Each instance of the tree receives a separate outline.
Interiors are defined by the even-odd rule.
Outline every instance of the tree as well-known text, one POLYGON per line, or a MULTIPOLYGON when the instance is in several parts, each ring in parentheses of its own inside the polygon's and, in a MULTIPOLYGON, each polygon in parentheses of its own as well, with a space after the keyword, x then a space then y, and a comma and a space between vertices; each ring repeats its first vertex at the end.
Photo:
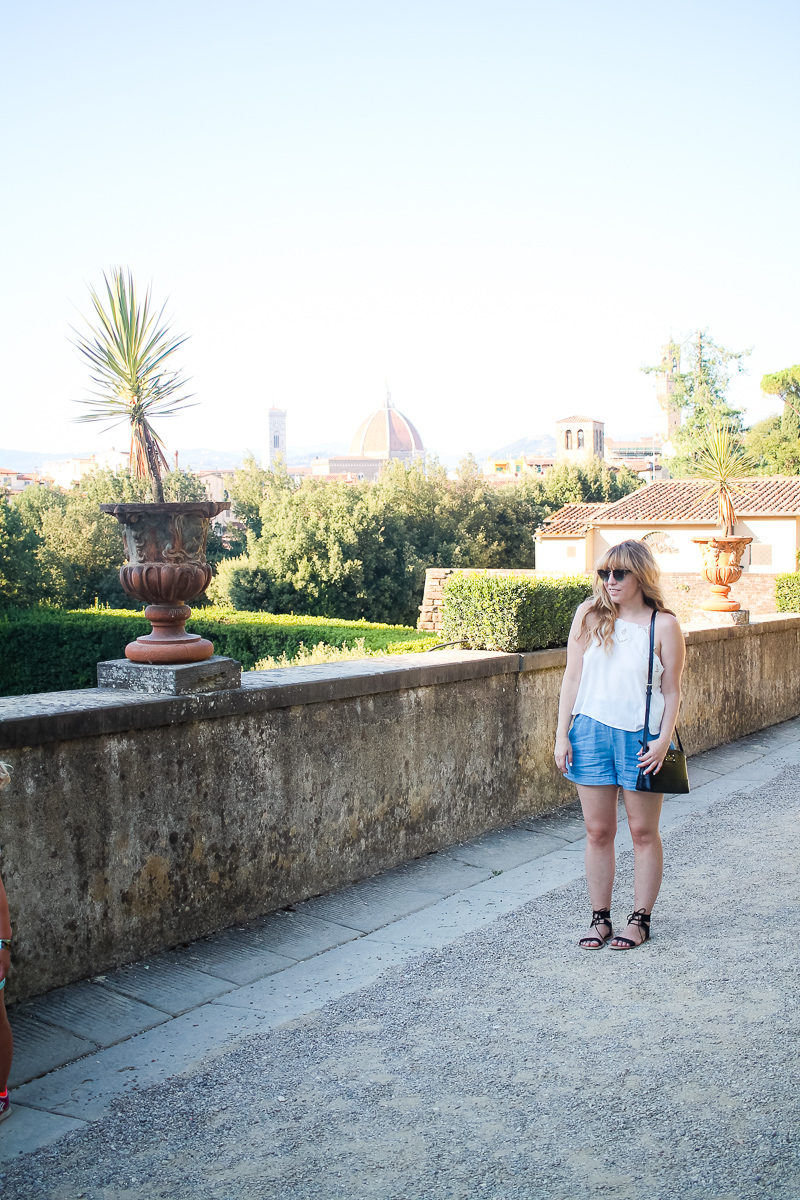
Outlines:
POLYGON ((26 606, 34 603, 39 599, 40 585, 36 553, 40 543, 39 536, 31 525, 26 525, 14 504, 10 503, 5 495, 0 495, 0 606, 26 606))
POLYGON ((45 514, 52 509, 62 513, 66 505, 66 497, 64 493, 58 490, 40 485, 33 485, 26 488, 11 501, 25 528, 31 530, 38 536, 40 535, 45 514))
MULTIPOLYGON (((683 421, 674 438, 675 455, 669 460, 670 472, 676 476, 693 474, 698 464, 698 445, 711 421, 721 421, 735 431, 742 430, 741 410, 735 409, 728 403, 726 395, 732 370, 745 371, 744 361, 751 351, 731 351, 714 342, 706 330, 698 330, 687 339, 690 344, 691 369, 678 376, 673 399, 675 404, 683 410, 683 421)), ((645 368, 650 372, 662 368, 645 368)))
POLYGON ((247 455, 244 460, 243 467, 235 471, 229 489, 234 515, 243 522, 254 539, 261 537, 262 531, 261 506, 264 501, 275 494, 294 490, 295 486, 283 463, 279 462, 273 470, 260 467, 252 455, 247 455))
POLYGON ((124 548, 117 521, 100 512, 94 499, 74 491, 67 495, 64 509, 50 508, 44 513, 41 530, 41 543, 37 551, 43 597, 64 608, 86 607, 96 600, 118 607, 138 607, 139 603, 125 594, 119 581, 119 569, 124 560, 124 548))
POLYGON ((761 390, 767 395, 779 395, 783 406, 781 421, 782 432, 791 440, 800 438, 800 365, 796 365, 771 374, 764 375, 761 381, 761 390))
POLYGON ((800 438, 784 431, 782 415, 776 414, 753 425, 744 435, 744 442, 753 464, 754 473, 800 475, 800 438))
POLYGON ((188 338, 172 335, 168 324, 161 324, 164 306, 157 314, 151 310, 151 292, 149 287, 142 300, 138 298, 132 273, 114 267, 110 279, 105 275, 106 303, 90 288, 90 296, 98 323, 90 326, 88 335, 77 333, 74 344, 90 364, 92 381, 96 389, 88 398, 78 401, 92 409, 78 421, 109 421, 109 427, 122 423, 129 424, 131 432, 130 472, 135 479, 149 479, 153 502, 163 503, 162 471, 168 468, 162 442, 151 423, 154 418, 172 415, 188 403, 189 395, 177 395, 187 383, 178 371, 167 369, 166 362, 188 338))
POLYGON ((254 486, 249 504, 263 491, 259 512, 261 538, 251 529, 248 554, 225 564, 212 588, 213 598, 244 607, 414 624, 417 618, 426 568, 435 566, 521 568, 534 567, 534 532, 543 520, 568 500, 614 500, 641 484, 630 472, 615 472, 602 463, 558 468, 543 478, 527 477, 517 483, 499 487, 484 478, 474 461, 463 462, 454 480, 435 459, 387 462, 375 484, 356 484, 307 480, 300 488, 272 485, 252 463, 245 482, 254 486))

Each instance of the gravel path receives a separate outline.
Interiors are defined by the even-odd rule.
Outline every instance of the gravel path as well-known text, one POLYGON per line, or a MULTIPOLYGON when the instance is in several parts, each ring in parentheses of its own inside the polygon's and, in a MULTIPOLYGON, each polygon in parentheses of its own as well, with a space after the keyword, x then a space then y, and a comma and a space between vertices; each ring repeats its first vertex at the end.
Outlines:
MULTIPOLYGON (((735 796, 666 835, 667 875, 653 921, 653 942, 632 954, 578 952, 573 943, 586 922, 583 885, 564 886, 449 947, 388 972, 378 983, 279 1030, 243 1040, 206 1070, 130 1096, 111 1116, 3 1169, 0 1179, 4 1200, 126 1200, 134 1197, 319 1200, 567 1200, 798 1200, 800 1191, 797 1034, 800 808, 794 770, 787 770, 774 784, 735 796)), ((621 857, 614 914, 620 924, 632 895, 632 859, 621 857)))

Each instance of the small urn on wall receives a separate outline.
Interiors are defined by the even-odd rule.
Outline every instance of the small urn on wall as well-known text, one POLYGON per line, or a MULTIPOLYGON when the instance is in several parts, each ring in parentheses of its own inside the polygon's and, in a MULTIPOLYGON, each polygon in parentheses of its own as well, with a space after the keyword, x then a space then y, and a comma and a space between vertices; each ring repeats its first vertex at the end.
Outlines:
POLYGON ((120 580, 125 592, 146 603, 145 615, 152 625, 152 632, 125 646, 125 657, 136 663, 173 665, 202 662, 213 656, 213 644, 199 635, 187 633, 184 626, 192 613, 186 602, 201 596, 210 583, 212 571, 206 560, 206 545, 210 520, 231 506, 229 502, 198 501, 175 503, 125 503, 100 505, 103 511, 115 517, 123 527, 127 561, 120 569, 120 580))
POLYGON ((707 538, 693 538, 693 542, 701 547, 703 565, 702 574, 711 586, 712 596, 700 605, 704 610, 714 612, 734 612, 741 609, 740 602, 729 597, 731 585, 739 580, 743 570, 741 559, 747 546, 753 541, 751 537, 728 537, 720 535, 707 538))

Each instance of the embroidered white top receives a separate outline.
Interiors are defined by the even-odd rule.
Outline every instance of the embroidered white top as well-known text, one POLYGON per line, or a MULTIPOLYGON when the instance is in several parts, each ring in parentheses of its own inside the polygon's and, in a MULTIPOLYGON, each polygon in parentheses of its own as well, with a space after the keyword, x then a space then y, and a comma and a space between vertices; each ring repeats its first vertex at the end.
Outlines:
MULTIPOLYGON (((572 711, 573 715, 583 714, 611 727, 631 731, 643 730, 649 658, 649 627, 617 617, 609 651, 593 639, 584 654, 580 683, 572 711)), ((663 667, 658 654, 654 653, 650 723, 650 736, 658 736, 664 709, 664 700, 661 690, 663 667)))

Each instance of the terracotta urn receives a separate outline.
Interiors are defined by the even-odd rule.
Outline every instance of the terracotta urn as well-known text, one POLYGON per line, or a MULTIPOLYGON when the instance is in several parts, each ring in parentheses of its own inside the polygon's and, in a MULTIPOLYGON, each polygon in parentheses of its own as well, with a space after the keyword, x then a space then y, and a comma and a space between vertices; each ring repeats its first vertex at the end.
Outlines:
POLYGON ((741 559, 745 549, 753 539, 748 537, 729 537, 720 535, 707 538, 693 538, 693 542, 700 546, 703 560, 703 576, 711 585, 712 597, 700 606, 705 610, 715 612, 734 612, 741 608, 740 602, 729 598, 730 586, 741 578, 742 570, 741 559))
POLYGON ((194 501, 177 503, 125 503, 100 505, 101 510, 115 517, 122 524, 127 561, 120 569, 120 580, 125 592, 146 603, 145 614, 153 630, 125 646, 125 656, 132 662, 167 665, 201 662, 213 656, 213 643, 185 630, 185 625, 192 613, 186 602, 200 596, 211 582, 212 570, 206 561, 207 536, 211 519, 231 506, 229 502, 194 501))

